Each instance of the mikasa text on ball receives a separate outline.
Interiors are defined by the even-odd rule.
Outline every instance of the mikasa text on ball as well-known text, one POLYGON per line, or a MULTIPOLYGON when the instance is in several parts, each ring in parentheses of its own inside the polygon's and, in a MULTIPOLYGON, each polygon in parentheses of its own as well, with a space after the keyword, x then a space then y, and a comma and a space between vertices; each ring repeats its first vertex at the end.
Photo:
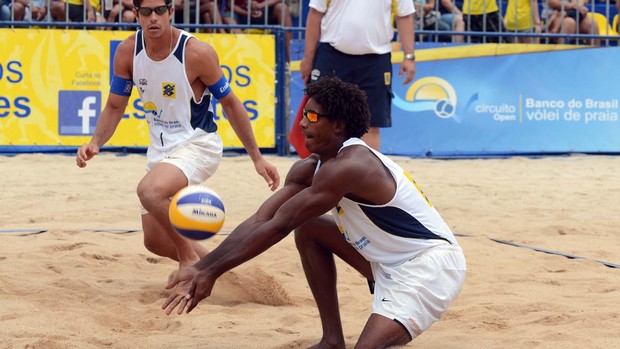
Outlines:
POLYGON ((172 198, 169 210, 169 218, 174 229, 180 234, 190 239, 201 240, 209 238, 219 232, 223 225, 225 216, 224 206, 219 196, 211 189, 204 185, 190 185, 178 191, 172 198))

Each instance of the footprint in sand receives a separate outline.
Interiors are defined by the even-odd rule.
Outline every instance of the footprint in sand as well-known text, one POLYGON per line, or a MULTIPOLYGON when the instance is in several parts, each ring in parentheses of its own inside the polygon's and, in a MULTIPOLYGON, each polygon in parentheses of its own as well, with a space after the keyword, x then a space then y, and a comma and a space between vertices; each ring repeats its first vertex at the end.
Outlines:
POLYGON ((147 257, 146 260, 147 262, 152 264, 156 264, 160 263, 163 259, 161 258, 147 257))
POLYGON ((81 253, 80 256, 86 258, 103 261, 115 262, 119 260, 118 259, 111 256, 107 256, 98 254, 93 254, 81 253))
POLYGON ((53 252, 71 251, 82 247, 86 245, 92 245, 90 244, 85 242, 82 242, 78 243, 60 245, 50 246, 48 248, 53 252))

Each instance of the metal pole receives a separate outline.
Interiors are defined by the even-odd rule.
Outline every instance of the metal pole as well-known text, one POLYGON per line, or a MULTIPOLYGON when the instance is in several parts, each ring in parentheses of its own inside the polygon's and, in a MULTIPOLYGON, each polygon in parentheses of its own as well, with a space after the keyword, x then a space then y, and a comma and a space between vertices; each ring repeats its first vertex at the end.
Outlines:
POLYGON ((286 98, 288 85, 288 80, 286 76, 286 56, 284 44, 285 37, 283 28, 279 28, 275 30, 276 68, 276 83, 275 90, 276 94, 275 127, 276 133, 275 137, 277 154, 281 156, 287 155, 288 149, 288 143, 287 136, 288 132, 287 125, 288 121, 287 112, 287 102, 286 98))

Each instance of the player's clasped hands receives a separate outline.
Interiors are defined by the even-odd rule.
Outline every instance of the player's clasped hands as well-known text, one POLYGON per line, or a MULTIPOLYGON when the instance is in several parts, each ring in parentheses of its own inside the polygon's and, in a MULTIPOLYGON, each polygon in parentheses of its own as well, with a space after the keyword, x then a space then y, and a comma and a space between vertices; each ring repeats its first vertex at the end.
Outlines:
POLYGON ((165 301, 162 307, 167 315, 172 313, 174 309, 178 307, 178 314, 182 313, 187 304, 191 299, 190 291, 194 277, 200 272, 195 267, 182 267, 168 283, 165 287, 167 289, 173 289, 171 293, 165 301))

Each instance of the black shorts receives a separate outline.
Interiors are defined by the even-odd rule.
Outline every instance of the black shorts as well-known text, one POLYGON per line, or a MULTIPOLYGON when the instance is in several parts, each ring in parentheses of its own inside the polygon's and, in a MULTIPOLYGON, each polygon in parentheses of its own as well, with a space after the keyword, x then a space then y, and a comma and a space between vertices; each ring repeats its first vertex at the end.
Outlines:
POLYGON ((310 79, 310 83, 317 81, 320 77, 335 76, 346 82, 357 84, 366 94, 371 116, 370 127, 391 127, 391 105, 393 96, 391 87, 392 79, 391 53, 381 54, 351 55, 340 52, 327 43, 320 43, 315 56, 310 79))
POLYGON ((85 22, 84 17, 84 9, 83 5, 81 5, 69 4, 69 15, 68 17, 71 22, 85 22))
MULTIPOLYGON (((189 15, 189 22, 185 24, 188 24, 199 24, 202 20, 200 16, 199 15, 198 22, 198 23, 196 21, 196 7, 194 6, 190 8, 189 15)), ((184 24, 184 14, 183 10, 175 10, 174 15, 174 23, 179 24, 184 24)))
POLYGON ((579 23, 581 23, 586 17, 587 16, 583 15, 580 13, 575 9, 566 9, 565 12, 567 17, 569 17, 577 21, 577 16, 579 13, 579 23))
MULTIPOLYGON (((463 14, 463 17, 465 25, 465 31, 469 30, 473 32, 505 32, 507 31, 503 23, 503 20, 498 11, 483 15, 471 15, 463 14)), ((507 40, 500 36, 487 36, 486 42, 496 43, 503 42, 507 42, 507 40)), ((483 36, 474 36, 471 36, 471 43, 479 43, 483 42, 483 36)))
POLYGON ((249 18, 249 24, 262 25, 272 24, 273 25, 280 23, 279 19, 278 17, 282 15, 280 11, 276 11, 275 8, 276 5, 270 5, 267 10, 263 9, 260 17, 253 17, 246 15, 234 14, 235 18, 235 21, 239 24, 245 25, 248 24, 248 16, 249 18), (265 18, 267 14, 270 18, 265 18))

